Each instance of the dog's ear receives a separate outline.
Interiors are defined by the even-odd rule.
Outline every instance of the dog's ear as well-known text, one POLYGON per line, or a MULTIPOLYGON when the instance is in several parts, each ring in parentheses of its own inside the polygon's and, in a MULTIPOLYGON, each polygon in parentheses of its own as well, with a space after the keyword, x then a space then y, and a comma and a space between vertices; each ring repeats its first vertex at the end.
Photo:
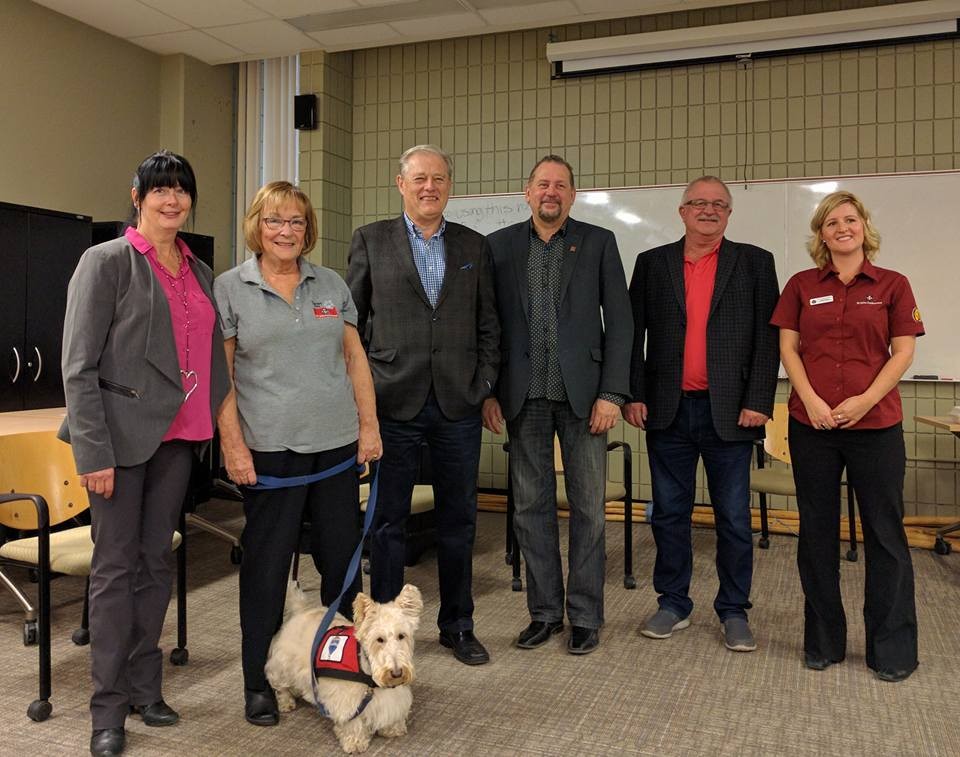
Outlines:
POLYGON ((353 603, 353 618, 355 626, 360 626, 372 603, 371 598, 360 591, 357 595, 353 603))
POLYGON ((415 617, 419 617, 423 608, 423 603, 421 593, 417 587, 411 584, 406 584, 396 598, 396 604, 408 615, 415 617))

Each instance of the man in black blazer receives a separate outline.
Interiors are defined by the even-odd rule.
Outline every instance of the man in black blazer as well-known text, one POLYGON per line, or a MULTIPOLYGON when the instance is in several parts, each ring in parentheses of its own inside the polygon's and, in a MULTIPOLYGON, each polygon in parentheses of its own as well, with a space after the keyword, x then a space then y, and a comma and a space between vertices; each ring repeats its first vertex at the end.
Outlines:
POLYGON ((480 405, 490 394, 497 375, 499 330, 494 296, 489 247, 483 235, 443 218, 452 179, 452 161, 446 153, 433 145, 418 145, 403 153, 396 182, 404 203, 402 216, 357 228, 352 239, 346 279, 358 311, 358 330, 364 340, 375 385, 380 430, 384 451, 380 466, 379 497, 371 541, 371 592, 377 602, 394 600, 404 584, 405 530, 423 442, 428 445, 433 469, 440 599, 439 617, 440 642, 465 664, 483 664, 490 657, 473 633, 472 556, 476 516, 476 488, 481 436, 480 405))
POLYGON ((562 157, 548 154, 535 165, 526 185, 526 199, 532 210, 531 219, 490 234, 501 328, 501 369, 495 397, 484 402, 484 426, 499 434, 505 418, 510 439, 510 456, 517 539, 526 561, 528 608, 532 622, 520 633, 516 646, 527 650, 541 646, 563 628, 564 592, 555 497, 554 434, 559 436, 571 516, 569 526, 569 574, 566 595, 566 613, 572 627, 567 647, 571 654, 586 654, 597 648, 603 617, 606 433, 619 418, 619 406, 626 400, 633 329, 625 278, 614 234, 608 230, 568 218, 575 196, 573 169, 562 157))
POLYGON ((778 369, 777 329, 768 324, 779 295, 773 256, 763 249, 723 238, 732 208, 731 193, 720 179, 707 175, 688 184, 679 209, 686 231, 683 239, 638 255, 630 287, 635 327, 631 377, 632 401, 622 409, 626 421, 646 431, 653 491, 651 523, 657 549, 653 580, 660 607, 640 631, 649 638, 663 639, 688 626, 693 605, 688 595, 692 568, 691 524, 698 458, 702 457, 716 522, 719 590, 714 603, 727 649, 750 652, 757 647, 747 620, 752 574, 752 540, 749 481, 752 441, 763 436, 765 424, 772 412, 778 369))

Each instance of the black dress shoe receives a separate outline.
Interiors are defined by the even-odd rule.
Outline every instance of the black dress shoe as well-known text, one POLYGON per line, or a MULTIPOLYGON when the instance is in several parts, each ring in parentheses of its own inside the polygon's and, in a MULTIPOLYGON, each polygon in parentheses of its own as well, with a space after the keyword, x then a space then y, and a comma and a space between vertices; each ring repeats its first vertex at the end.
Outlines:
POLYGON ((451 648, 456 659, 467 665, 479 665, 489 662, 489 654, 482 644, 475 636, 472 630, 456 632, 441 632, 439 638, 440 644, 445 647, 451 648))
POLYGON ((245 689, 245 718, 251 724, 259 726, 273 726, 279 723, 279 713, 276 699, 273 689, 269 687, 265 691, 258 691, 245 689))
POLYGON ((175 724, 179 719, 179 714, 175 711, 161 699, 157 702, 149 705, 131 705, 130 710, 131 714, 140 714, 145 725, 150 726, 169 726, 175 724))
POLYGON ((545 644, 551 636, 560 633, 563 629, 563 622, 559 621, 555 622, 531 621, 527 628, 519 634, 516 644, 516 646, 522 649, 535 649, 545 644))
POLYGON ((571 633, 568 640, 567 649, 569 653, 577 655, 583 655, 588 654, 595 650, 599 644, 599 630, 594 628, 589 628, 577 626, 571 626, 571 633))
POLYGON ((879 680, 887 682, 897 682, 902 681, 909 677, 916 668, 915 667, 908 670, 888 669, 874 669, 874 674, 879 680))
POLYGON ((125 732, 123 727, 99 729, 93 731, 90 743, 90 753, 96 757, 112 757, 116 755, 120 755, 123 751, 125 746, 125 732))
POLYGON ((805 653, 804 658, 804 664, 806 668, 817 671, 821 671, 832 665, 843 661, 841 660, 835 660, 827 658, 823 658, 815 656, 809 653, 805 653))

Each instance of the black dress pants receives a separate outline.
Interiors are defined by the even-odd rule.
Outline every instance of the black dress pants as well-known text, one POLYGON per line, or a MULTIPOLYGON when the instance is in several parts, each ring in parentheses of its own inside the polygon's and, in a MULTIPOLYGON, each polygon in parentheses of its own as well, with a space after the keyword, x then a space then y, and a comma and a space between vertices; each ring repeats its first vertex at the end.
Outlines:
POLYGON ((846 430, 818 430, 790 418, 789 441, 800 516, 798 566, 805 597, 804 650, 810 656, 837 661, 844 659, 846 647, 846 620, 842 603, 839 578, 841 478, 844 467, 856 494, 862 526, 865 555, 865 596, 863 609, 866 634, 866 663, 870 668, 892 671, 911 671, 917 667, 917 627, 912 563, 903 524, 903 485, 905 466, 905 451, 901 423, 885 429, 846 430))
MULTIPOLYGON (((304 514, 308 511, 311 522, 311 554, 321 577, 321 600, 326 607, 338 597, 351 558, 359 541, 362 529, 359 505, 358 475, 354 469, 307 486, 265 490, 244 489, 244 509, 246 522, 241 539, 243 555, 239 578, 239 597, 242 640, 242 663, 245 687, 252 690, 264 690, 267 685, 264 669, 271 640, 281 625, 292 556, 299 543, 304 514)), ((322 471, 357 455, 357 444, 353 443, 333 450, 307 454, 289 451, 269 452, 252 451, 254 466, 258 475, 285 477, 306 475, 322 471)), ((359 570, 340 606, 340 613, 352 618, 352 604, 363 583, 359 570)))

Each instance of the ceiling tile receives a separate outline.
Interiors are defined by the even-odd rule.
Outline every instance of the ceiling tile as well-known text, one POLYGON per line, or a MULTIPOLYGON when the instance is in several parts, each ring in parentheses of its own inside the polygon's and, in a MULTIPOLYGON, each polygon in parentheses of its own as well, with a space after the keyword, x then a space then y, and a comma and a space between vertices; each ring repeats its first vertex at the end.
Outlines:
POLYGON ((241 0, 164 0, 141 0, 139 1, 193 27, 204 27, 240 23, 270 18, 270 14, 241 0))
POLYGON ((143 4, 126 0, 83 0, 79 3, 75 0, 40 0, 39 4, 118 37, 125 38, 153 33, 164 33, 189 29, 188 25, 143 4))
POLYGON ((156 53, 166 55, 184 53, 204 62, 212 65, 224 62, 235 61, 244 57, 244 52, 210 36, 199 30, 186 31, 132 38, 130 41, 156 53))
POLYGON ((208 34, 251 55, 262 54, 266 56, 289 55, 304 50, 314 49, 316 45, 312 39, 302 32, 283 21, 276 19, 265 20, 241 24, 215 27, 204 29, 208 34))
POLYGON ((515 25, 536 22, 548 25, 562 19, 568 19, 578 14, 577 8, 568 0, 560 0, 552 2, 545 2, 509 7, 482 9, 477 10, 488 23, 494 25, 515 25))
POLYGON ((358 49, 379 44, 392 40, 402 42, 403 40, 396 30, 385 24, 368 24, 363 26, 339 28, 335 30, 307 33, 327 50, 341 50, 358 49))

